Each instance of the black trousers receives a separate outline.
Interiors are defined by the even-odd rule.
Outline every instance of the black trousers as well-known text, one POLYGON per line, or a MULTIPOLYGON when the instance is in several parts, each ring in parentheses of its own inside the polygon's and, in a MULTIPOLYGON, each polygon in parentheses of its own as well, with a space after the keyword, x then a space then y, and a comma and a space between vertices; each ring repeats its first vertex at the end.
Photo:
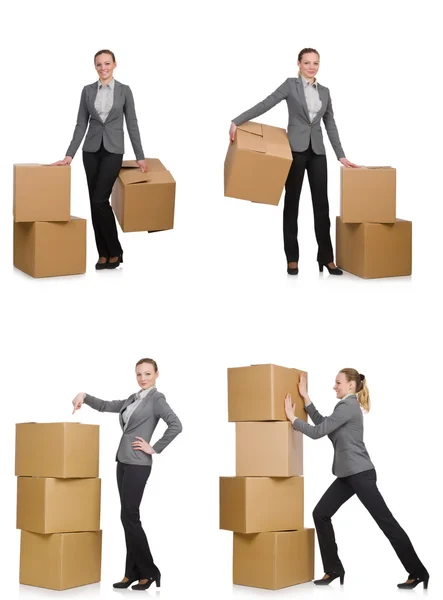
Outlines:
POLYGON ((369 512, 390 542, 408 574, 414 578, 424 573, 426 570, 417 555, 408 536, 395 519, 386 504, 377 487, 375 470, 371 469, 348 477, 337 478, 327 490, 313 511, 313 515, 325 573, 341 571, 343 567, 338 555, 338 550, 332 525, 331 518, 344 503, 355 494, 369 512))
POLYGON ((134 465, 117 462, 117 481, 121 504, 121 519, 125 534, 127 553, 125 571, 125 575, 129 580, 140 579, 147 579, 156 574, 157 569, 154 563, 146 535, 142 527, 139 509, 145 487, 151 471, 151 466, 134 465))
POLYGON ((330 232, 329 206, 327 191, 327 165, 326 156, 315 154, 310 144, 308 149, 302 152, 292 152, 293 159, 285 186, 285 192, 283 222, 284 246, 287 262, 299 262, 298 231, 298 217, 300 197, 305 171, 307 171, 311 192, 314 214, 315 233, 318 246, 317 260, 325 264, 334 261, 330 232))
POLYGON ((123 155, 111 153, 106 150, 102 142, 100 149, 96 152, 83 152, 83 161, 87 179, 91 208, 91 214, 97 248, 99 256, 108 258, 122 255, 122 249, 118 239, 117 229, 114 215, 109 200, 113 185, 118 175, 122 165, 123 155))

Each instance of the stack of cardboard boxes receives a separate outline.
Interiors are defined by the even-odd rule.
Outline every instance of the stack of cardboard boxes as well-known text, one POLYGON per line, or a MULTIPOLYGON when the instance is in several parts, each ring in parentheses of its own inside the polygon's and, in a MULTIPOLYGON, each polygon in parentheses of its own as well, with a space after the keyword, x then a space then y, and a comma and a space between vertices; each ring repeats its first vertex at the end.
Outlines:
POLYGON ((303 437, 301 433, 294 430, 284 414, 284 397, 289 392, 296 403, 296 416, 306 421, 307 417, 298 390, 301 371, 268 364, 228 369, 228 417, 230 422, 236 422, 236 477, 220 477, 220 529, 234 531, 233 550, 233 583, 274 590, 312 580, 314 575, 314 529, 304 529, 303 437))
POLYGON ((21 423, 16 425, 16 443, 15 472, 17 476, 17 528, 21 530, 20 561, 20 583, 57 590, 61 590, 98 582, 101 576, 101 559, 102 533, 100 529, 100 505, 101 481, 98 477, 99 453, 99 429, 97 425, 85 425, 77 423, 21 423))
POLYGON ((83 274, 86 270, 86 221, 70 215, 70 166, 49 166, 34 164, 14 164, 13 210, 14 222, 13 263, 15 267, 36 278, 66 275, 83 274))
POLYGON ((341 204, 340 215, 336 221, 336 253, 337 265, 347 271, 363 278, 375 278, 412 275, 412 222, 396 219, 396 169, 389 167, 375 167, 345 168, 341 167, 341 204))
POLYGON ((145 158, 148 171, 144 174, 138 166, 137 162, 129 160, 123 162, 121 170, 112 190, 111 203, 122 230, 126 232, 146 231, 151 232, 169 230, 174 228, 174 215, 176 183, 172 175, 158 159, 145 158))

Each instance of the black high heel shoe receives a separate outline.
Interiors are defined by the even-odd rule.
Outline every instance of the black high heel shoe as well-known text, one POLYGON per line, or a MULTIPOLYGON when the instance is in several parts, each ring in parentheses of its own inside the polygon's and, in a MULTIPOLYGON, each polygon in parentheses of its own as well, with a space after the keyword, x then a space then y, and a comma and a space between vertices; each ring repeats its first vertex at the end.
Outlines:
POLYGON ((319 585, 328 585, 333 581, 338 578, 340 578, 340 584, 343 585, 344 581, 345 574, 345 570, 341 572, 332 572, 326 573, 324 574, 329 576, 321 579, 315 580, 314 579, 314 584, 319 585))
POLYGON ((103 270, 108 268, 108 258, 106 257, 99 257, 102 258, 106 258, 106 261, 104 262, 97 262, 95 266, 95 269, 98 270, 103 270))
POLYGON ((340 269, 336 267, 337 268, 332 268, 327 265, 325 265, 322 263, 318 261, 319 269, 320 272, 323 272, 323 267, 325 266, 330 274, 333 275, 342 275, 343 273, 344 272, 340 269))
POLYGON ((120 266, 120 265, 123 261, 122 255, 118 255, 117 260, 112 262, 108 259, 108 261, 106 264, 106 268, 110 269, 114 269, 120 266))
POLYGON ((288 266, 287 269, 287 273, 290 275, 298 275, 299 271, 299 269, 298 267, 292 268, 288 266))
POLYGON ((429 574, 426 572, 425 574, 415 577, 408 575, 408 580, 403 583, 397 584, 398 589, 411 589, 415 588, 418 584, 423 583, 424 589, 427 590, 428 586, 429 578, 429 574))
POLYGON ((125 582, 121 581, 113 584, 113 588, 120 589, 125 589, 127 588, 133 583, 138 580, 133 579, 135 580, 129 580, 125 582))
POLYGON ((159 570, 157 568, 157 573, 155 576, 148 578, 147 582, 143 584, 138 583, 140 584, 133 585, 131 589, 134 590, 146 590, 155 582, 157 588, 161 587, 160 586, 161 578, 161 574, 159 570))

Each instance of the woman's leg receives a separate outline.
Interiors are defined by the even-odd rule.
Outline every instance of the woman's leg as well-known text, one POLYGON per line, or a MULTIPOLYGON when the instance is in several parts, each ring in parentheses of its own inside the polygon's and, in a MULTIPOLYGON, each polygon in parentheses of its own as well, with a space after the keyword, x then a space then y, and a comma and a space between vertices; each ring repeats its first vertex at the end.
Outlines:
MULTIPOLYGON (((125 574, 125 578, 131 580, 137 580, 140 578, 133 558, 130 549, 128 546, 128 541, 127 536, 125 530, 126 551, 125 574)), ((121 462, 117 462, 117 484, 121 503, 122 505, 122 491, 124 483, 124 466, 121 462)), ((123 523, 123 517, 122 520, 123 523)))
POLYGON ((350 477, 350 484, 360 500, 379 526, 390 542, 403 565, 405 569, 410 575, 411 578, 421 577, 426 573, 426 569, 418 557, 407 534, 402 528, 391 513, 379 491, 376 483, 377 479, 375 470, 371 469, 350 477))
POLYGON ((123 155, 110 153, 105 149, 101 147, 100 154, 100 161, 96 177, 95 186, 91 198, 91 209, 93 222, 97 223, 100 235, 106 246, 106 257, 116 257, 122 255, 122 249, 119 242, 115 218, 112 208, 109 202, 110 197, 114 183, 118 176, 122 163, 123 155))
POLYGON ((145 532, 142 527, 139 509, 146 483, 150 475, 151 467, 125 464, 123 466, 124 473, 121 488, 121 518, 125 533, 127 548, 127 563, 125 576, 129 579, 149 579, 156 571, 156 569, 145 532))
POLYGON ((338 550, 332 525, 331 518, 344 503, 354 495, 354 491, 347 482, 347 478, 337 478, 326 491, 314 509, 313 516, 324 569, 324 573, 340 572, 344 569, 338 555, 338 550))
POLYGON ((307 165, 308 178, 311 191, 314 215, 315 233, 318 246, 318 251, 317 260, 321 263, 327 265, 333 262, 334 258, 330 234, 330 225, 329 208, 327 188, 327 163, 325 155, 317 155, 312 150, 307 165))
POLYGON ((301 152, 292 152, 293 159, 285 186, 285 191, 283 219, 284 249, 288 263, 299 261, 298 230, 298 219, 299 203, 307 160, 308 154, 308 150, 301 152))
POLYGON ((101 159, 101 152, 100 150, 96 152, 83 152, 83 162, 87 180, 91 209, 91 215, 97 249, 99 256, 109 258, 106 241, 102 234, 101 229, 100 222, 97 217, 97 212, 93 207, 93 200, 97 183, 101 159))

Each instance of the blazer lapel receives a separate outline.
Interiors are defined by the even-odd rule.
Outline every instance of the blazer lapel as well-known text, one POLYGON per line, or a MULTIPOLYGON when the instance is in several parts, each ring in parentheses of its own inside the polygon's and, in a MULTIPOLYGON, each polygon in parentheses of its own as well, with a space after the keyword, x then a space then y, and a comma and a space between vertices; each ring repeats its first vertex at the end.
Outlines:
POLYGON ((299 98, 300 101, 304 110, 307 119, 310 123, 309 111, 308 110, 305 94, 304 92, 303 81, 302 83, 301 77, 300 77, 296 79, 296 86, 299 98))
POLYGON ((125 406, 124 406, 120 412, 119 417, 120 424, 122 428, 124 428, 124 424, 122 415, 128 406, 134 402, 136 398, 136 394, 132 394, 128 399, 128 401, 125 406))
POLYGON ((98 90, 98 82, 96 82, 88 86, 87 91, 87 100, 90 112, 92 114, 98 119, 101 120, 97 111, 95 107, 95 102, 98 90))
POLYGON ((153 388, 153 389, 149 391, 147 395, 143 398, 135 409, 130 416, 128 422, 128 427, 131 421, 141 408, 145 406, 148 402, 152 394, 156 389, 157 388, 153 388))

